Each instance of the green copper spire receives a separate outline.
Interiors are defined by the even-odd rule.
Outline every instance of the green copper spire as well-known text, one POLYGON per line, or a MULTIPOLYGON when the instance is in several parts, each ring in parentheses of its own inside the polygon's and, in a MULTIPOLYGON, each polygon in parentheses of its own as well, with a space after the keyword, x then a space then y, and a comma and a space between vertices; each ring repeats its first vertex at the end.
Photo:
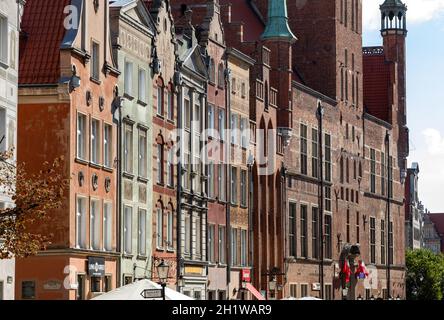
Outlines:
POLYGON ((265 31, 264 32, 261 37, 264 40, 282 40, 293 41, 297 40, 296 36, 292 32, 288 24, 288 18, 286 0, 268 0, 268 19, 265 31))

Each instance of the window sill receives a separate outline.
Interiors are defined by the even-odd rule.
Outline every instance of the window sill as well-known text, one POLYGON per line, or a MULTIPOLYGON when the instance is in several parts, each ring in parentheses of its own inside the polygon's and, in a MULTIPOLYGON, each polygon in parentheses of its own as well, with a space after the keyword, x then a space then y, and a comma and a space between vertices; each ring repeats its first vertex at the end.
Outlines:
POLYGON ((156 113, 156 117, 163 120, 165 119, 164 116, 158 113, 156 113))
POLYGON ((98 164, 99 163, 89 162, 89 166, 93 168, 100 169, 102 169, 102 165, 98 164))
POLYGON ((124 253, 123 256, 123 258, 130 259, 131 259, 135 256, 132 254, 124 253))
POLYGON ((137 255, 136 260, 146 261, 147 260, 147 256, 143 255, 137 255))
POLYGON ((134 174, 126 172, 123 172, 122 176, 128 179, 132 179, 130 180, 134 179, 134 174))
POLYGON ((165 249, 160 247, 156 247, 156 251, 161 252, 165 252, 165 249))
POLYGON ((169 253, 175 253, 175 250, 171 248, 168 248, 167 251, 169 253))
POLYGON ((76 157, 75 160, 75 162, 85 165, 88 165, 89 163, 89 161, 76 157))
POLYGON ((0 67, 4 68, 5 70, 9 69, 9 65, 8 64, 1 61, 0 62, 0 67))
POLYGON ((101 85, 101 81, 100 80, 93 77, 90 77, 90 81, 98 85, 101 85))
POLYGON ((161 182, 156 182, 156 185, 160 187, 163 187, 164 189, 165 185, 165 184, 161 182))
POLYGON ((167 118, 167 122, 173 125, 175 125, 175 121, 171 119, 167 118))
POLYGON ((242 209, 246 209, 249 207, 246 205, 241 204, 240 207, 242 209))
POLYGON ((137 104, 142 105, 140 106, 146 107, 148 104, 145 102, 139 99, 137 100, 137 104))
POLYGON ((137 181, 143 183, 147 184, 149 181, 149 179, 144 177, 138 176, 137 181))
POLYGON ((102 166, 102 169, 105 171, 112 173, 113 172, 113 168, 106 166, 102 166))
POLYGON ((124 92, 123 97, 131 101, 134 100, 134 97, 127 93, 125 93, 124 92))
POLYGON ((173 185, 167 185, 167 188, 173 190, 175 189, 175 186, 173 185))

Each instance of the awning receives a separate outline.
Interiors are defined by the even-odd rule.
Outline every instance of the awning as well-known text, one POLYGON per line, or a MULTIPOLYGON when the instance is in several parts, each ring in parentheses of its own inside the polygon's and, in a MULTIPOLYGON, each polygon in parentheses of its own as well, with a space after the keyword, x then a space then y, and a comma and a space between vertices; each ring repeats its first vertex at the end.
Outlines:
POLYGON ((261 300, 266 300, 254 286, 249 283, 246 284, 246 289, 251 292, 256 299, 261 300))

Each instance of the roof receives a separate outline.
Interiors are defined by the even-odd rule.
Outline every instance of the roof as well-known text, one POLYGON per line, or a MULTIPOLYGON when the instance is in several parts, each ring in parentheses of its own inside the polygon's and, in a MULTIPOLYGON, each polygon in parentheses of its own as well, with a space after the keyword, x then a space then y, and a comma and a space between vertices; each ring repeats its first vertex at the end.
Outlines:
POLYGON ((428 214, 427 214, 431 221, 434 223, 435 227, 435 228, 440 236, 444 235, 444 213, 430 213, 428 214))
POLYGON ((71 0, 59 0, 55 1, 39 0, 27 0, 25 7, 21 25, 22 33, 20 43, 19 85, 25 85, 48 84, 54 84, 58 83, 60 76, 60 47, 66 31, 63 24, 65 17, 64 8, 71 3, 71 0))
POLYGON ((390 65, 386 62, 384 52, 382 47, 372 47, 370 48, 364 48, 363 61, 363 99, 366 112, 375 117, 390 123, 390 111, 389 93, 390 83, 390 65))

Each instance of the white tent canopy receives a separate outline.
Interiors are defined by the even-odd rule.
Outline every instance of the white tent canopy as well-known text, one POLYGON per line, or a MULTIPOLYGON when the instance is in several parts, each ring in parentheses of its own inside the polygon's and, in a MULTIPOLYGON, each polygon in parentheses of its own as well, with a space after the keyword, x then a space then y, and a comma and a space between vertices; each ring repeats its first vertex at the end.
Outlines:
MULTIPOLYGON (((162 298, 156 298, 146 299, 142 296, 142 292, 147 289, 161 289, 160 285, 149 280, 143 279, 132 283, 109 292, 99 296, 91 300, 162 300, 162 298)), ((193 299, 167 287, 166 286, 165 291, 166 300, 193 300, 193 299)))

